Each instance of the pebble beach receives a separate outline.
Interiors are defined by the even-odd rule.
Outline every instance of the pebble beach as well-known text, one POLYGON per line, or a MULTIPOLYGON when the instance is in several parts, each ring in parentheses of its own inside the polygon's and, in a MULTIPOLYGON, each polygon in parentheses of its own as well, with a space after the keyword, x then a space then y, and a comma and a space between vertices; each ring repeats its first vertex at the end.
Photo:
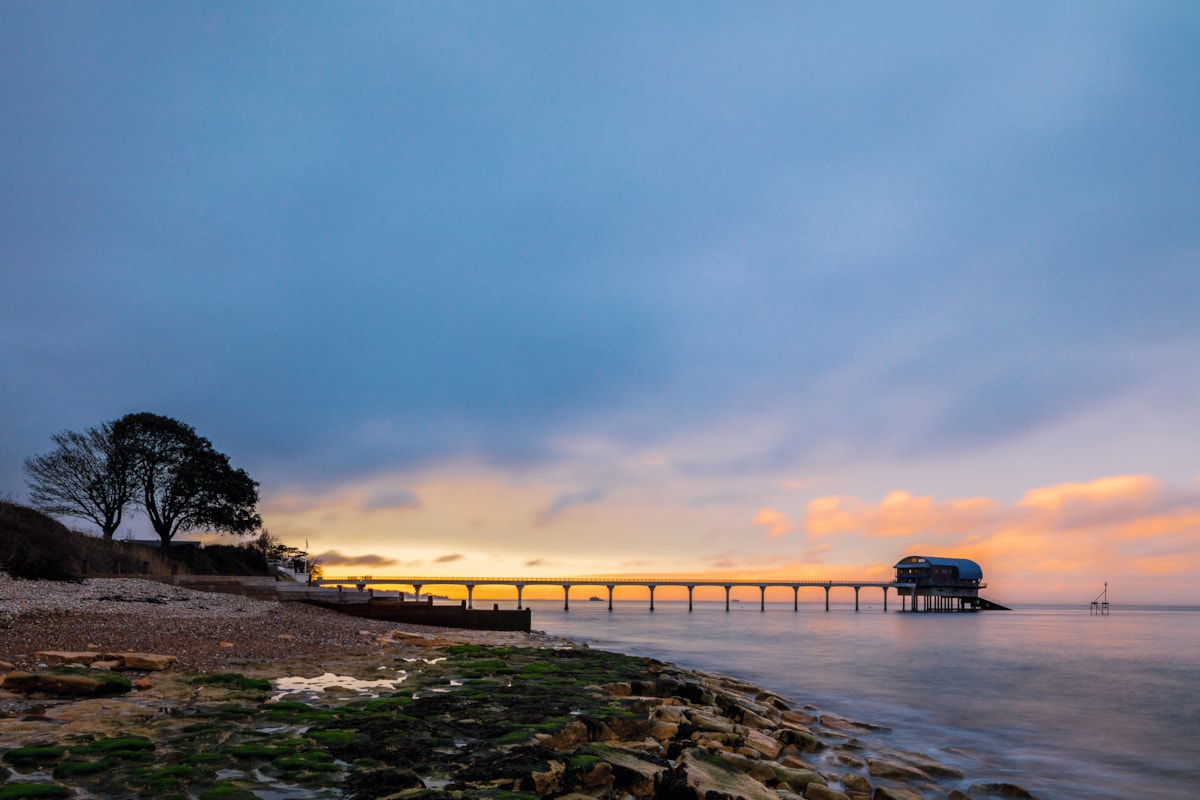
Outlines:
POLYGON ((365 620, 306 605, 195 591, 143 579, 93 579, 69 584, 0 578, 0 667, 7 677, 69 668, 55 665, 84 652, 164 654, 175 659, 166 671, 130 674, 132 690, 121 698, 28 697, 0 685, 0 756, 11 766, 4 797, 166 797, 181 800, 239 800, 349 797, 353 800, 449 798, 664 798, 668 800, 899 800, 1033 798, 1018 785, 980 784, 920 753, 869 746, 864 740, 880 728, 803 704, 726 676, 684 670, 667 663, 600 651, 546 634, 457 630, 365 620), (101 750, 136 745, 129 764, 101 750), (61 789, 63 794, 21 794, 24 786, 61 789))

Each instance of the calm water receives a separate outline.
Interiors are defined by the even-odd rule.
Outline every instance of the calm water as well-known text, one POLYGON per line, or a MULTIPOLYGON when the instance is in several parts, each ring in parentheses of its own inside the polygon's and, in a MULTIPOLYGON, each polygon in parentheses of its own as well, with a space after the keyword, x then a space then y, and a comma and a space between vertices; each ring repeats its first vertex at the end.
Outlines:
POLYGON ((596 646, 668 660, 685 666, 735 675, 824 710, 892 727, 872 743, 926 752, 965 771, 962 788, 977 780, 1020 783, 1043 800, 1114 800, 1132 797, 1192 800, 1200 796, 1200 608, 1117 608, 1107 617, 1090 616, 1087 608, 1043 607, 971 614, 914 614, 834 604, 829 613, 820 605, 766 604, 737 604, 726 614, 723 603, 699 603, 689 615, 686 603, 656 602, 656 612, 649 613, 645 602, 619 602, 610 614, 605 602, 577 602, 564 614, 561 602, 533 601, 533 628, 586 640, 596 646))

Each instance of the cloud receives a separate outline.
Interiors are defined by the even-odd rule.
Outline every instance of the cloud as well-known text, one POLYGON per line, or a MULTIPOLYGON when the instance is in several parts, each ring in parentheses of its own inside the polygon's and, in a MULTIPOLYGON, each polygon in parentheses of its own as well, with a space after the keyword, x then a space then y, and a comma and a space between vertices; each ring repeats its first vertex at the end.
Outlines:
POLYGON ((765 527, 769 536, 773 538, 781 537, 790 531, 792 527, 790 520, 782 513, 772 508, 762 508, 755 516, 753 520, 755 524, 765 527))
POLYGON ((445 563, 452 563, 463 559, 465 557, 461 554, 456 553, 454 554, 449 554, 438 557, 434 559, 434 563, 444 564, 445 563))
MULTIPOLYGON (((375 554, 350 555, 344 554, 337 550, 329 550, 314 556, 324 567, 337 566, 360 566, 383 567, 401 565, 397 559, 375 554)), ((411 566, 418 566, 420 562, 405 564, 411 566)))
MULTIPOLYGON (((1200 487, 1170 489, 1154 478, 1142 475, 1125 475, 1032 488, 1017 501, 1007 504, 991 498, 941 499, 894 490, 875 504, 847 495, 815 498, 808 505, 804 526, 812 542, 838 543, 899 540, 909 553, 977 558, 990 574, 1003 576, 1004 585, 1034 596, 1079 583, 1090 585, 1105 578, 1171 575, 1200 579, 1200 487)), ((1153 586, 1145 585, 1146 597, 1152 597, 1153 586)))
POLYGON ((421 501, 412 491, 402 488, 391 488, 389 489, 379 489, 371 492, 364 501, 363 508, 370 511, 390 509, 406 509, 421 508, 421 501))
POLYGON ((599 488, 590 488, 576 491, 562 493, 558 495, 543 509, 539 512, 536 518, 536 524, 543 525, 551 523, 558 517, 570 509, 584 505, 597 503, 604 499, 606 492, 599 488))

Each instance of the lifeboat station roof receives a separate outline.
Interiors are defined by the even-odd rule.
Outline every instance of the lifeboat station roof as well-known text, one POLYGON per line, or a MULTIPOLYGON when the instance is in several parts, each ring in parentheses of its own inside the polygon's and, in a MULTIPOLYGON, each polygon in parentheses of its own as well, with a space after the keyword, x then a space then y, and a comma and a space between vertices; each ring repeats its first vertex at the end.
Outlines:
POLYGON ((969 559, 950 558, 931 556, 907 556, 895 565, 894 568, 919 566, 925 564, 932 566, 938 566, 957 567, 959 580, 977 580, 982 581, 983 575, 980 565, 969 559))

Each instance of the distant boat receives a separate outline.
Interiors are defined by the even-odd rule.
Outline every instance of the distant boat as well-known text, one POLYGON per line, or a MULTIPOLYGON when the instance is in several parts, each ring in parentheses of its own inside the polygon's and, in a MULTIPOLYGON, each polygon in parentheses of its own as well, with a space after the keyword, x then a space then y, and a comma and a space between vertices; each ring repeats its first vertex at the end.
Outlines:
POLYGON ((593 595, 589 597, 589 602, 602 602, 602 598, 598 596, 594 595, 593 595))

